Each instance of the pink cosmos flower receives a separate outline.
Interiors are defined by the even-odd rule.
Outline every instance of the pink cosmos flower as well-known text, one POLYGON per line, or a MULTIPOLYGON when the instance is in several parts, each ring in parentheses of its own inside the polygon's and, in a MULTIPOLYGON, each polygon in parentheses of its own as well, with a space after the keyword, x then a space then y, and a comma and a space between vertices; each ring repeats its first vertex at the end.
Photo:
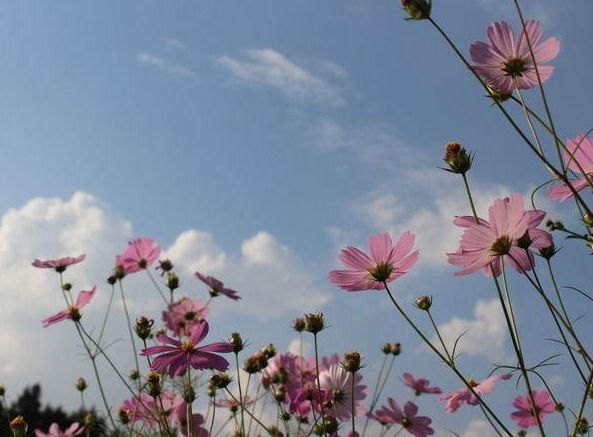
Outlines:
MULTIPOLYGON (((567 149, 564 153, 564 159, 569 169, 576 173, 582 176, 570 183, 577 192, 590 185, 589 181, 593 181, 593 142, 588 136, 580 135, 575 138, 567 140, 566 144, 567 149)), ((551 198, 560 201, 565 201, 574 195, 567 185, 563 183, 559 183, 551 188, 548 193, 551 198)))
POLYGON ((72 319, 73 321, 77 321, 81 319, 80 309, 87 305, 94 296, 96 292, 96 287, 94 287, 90 290, 80 291, 77 297, 75 304, 70 306, 66 309, 54 315, 47 318, 42 321, 43 327, 47 327, 51 325, 67 319, 72 319))
MULTIPOLYGON (((449 413, 453 413, 464 403, 475 406, 479 404, 479 399, 466 387, 461 388, 461 389, 449 392, 439 397, 439 400, 446 401, 445 411, 449 413)), ((497 375, 494 375, 480 382, 475 381, 471 379, 468 382, 472 387, 475 393, 480 396, 491 392, 494 390, 496 382, 500 380, 507 380, 511 378, 512 374, 501 374, 497 375)))
POLYGON ((169 374, 171 378, 178 376, 183 375, 190 366, 195 369, 214 369, 222 371, 226 370, 229 365, 228 361, 214 352, 227 353, 232 352, 233 348, 228 342, 218 342, 199 347, 196 346, 208 335, 209 327, 207 321, 201 320, 191 328, 189 338, 181 342, 165 335, 161 335, 156 339, 164 345, 150 347, 141 351, 141 355, 147 356, 161 354, 154 359, 152 363, 152 370, 156 371, 160 371, 167 368, 169 374))
POLYGON ((543 31, 538 21, 530 20, 525 23, 525 33, 522 28, 519 37, 515 38, 514 32, 507 22, 497 22, 490 25, 486 32, 490 43, 476 42, 470 46, 470 53, 472 60, 476 63, 473 67, 485 82, 501 93, 510 94, 515 88, 522 89, 528 89, 538 85, 536 67, 542 82, 546 81, 553 74, 554 66, 544 64, 554 59, 559 54, 559 41, 555 38, 550 38, 542 42, 543 31), (528 39, 533 50, 534 62, 529 49, 528 39))
POLYGON ((429 380, 423 378, 415 379, 411 374, 407 372, 403 374, 404 384, 411 388, 417 396, 423 393, 430 394, 441 394, 442 392, 439 387, 429 387, 429 380))
POLYGON ((454 275, 465 275, 482 268, 487 276, 500 275, 503 261, 508 261, 514 268, 520 272, 531 270, 535 261, 533 255, 528 249, 532 247, 539 249, 551 246, 553 237, 547 232, 537 228, 545 216, 545 212, 540 210, 525 210, 522 195, 515 194, 503 199, 497 199, 489 209, 489 221, 482 219, 476 220, 470 216, 458 217, 453 221, 456 225, 466 229, 460 240, 460 246, 457 252, 448 254, 448 263, 464 267, 454 275))
MULTIPOLYGON (((320 371, 319 379, 321 388, 326 394, 325 400, 330 407, 325 409, 325 413, 340 420, 345 420, 352 417, 352 380, 353 374, 347 371, 338 364, 334 364, 324 371, 320 371)), ((362 384, 362 375, 358 372, 354 374, 354 416, 362 416, 366 411, 363 402, 367 395, 367 386, 362 384)))
POLYGON ((65 271, 67 267, 82 262, 86 257, 85 253, 77 257, 65 257, 57 259, 47 260, 43 260, 35 259, 32 264, 34 267, 41 268, 50 268, 55 269, 56 272, 61 273, 65 271))
POLYGON ((233 300, 237 300, 242 299, 235 290, 228 288, 224 287, 223 283, 217 279, 211 276, 206 276, 200 273, 201 272, 196 272, 195 274, 197 278, 210 287, 209 293, 213 297, 219 296, 217 295, 222 294, 233 300))
MULTIPOLYGON (((233 414, 239 410, 241 405, 237 396, 237 400, 233 399, 222 399, 215 402, 214 403, 217 407, 224 408, 228 409, 233 414)), ((244 396, 242 400, 244 406, 253 404, 255 401, 254 399, 248 396, 244 396)))
POLYGON ((123 267, 126 273, 134 273, 147 268, 149 266, 157 259, 161 252, 159 247, 154 240, 145 237, 130 241, 125 252, 123 254, 116 256, 116 265, 123 267))
POLYGON ((539 417, 540 421, 543 421, 543 416, 556 412, 556 404, 547 390, 533 390, 532 393, 533 399, 535 403, 535 408, 533 407, 529 396, 519 396, 513 400, 513 406, 518 409, 511 414, 511 418, 516 422, 518 426, 525 429, 537 425, 536 413, 539 417))
POLYGON ((166 323, 168 328, 173 331, 176 336, 188 335, 190 328, 201 320, 206 318, 208 314, 208 310, 200 300, 189 299, 185 297, 172 305, 171 306, 169 311, 163 311, 162 318, 166 323))
POLYGON ((347 291, 380 290, 384 289, 384 282, 390 282, 407 273, 417 261, 418 255, 418 250, 411 253, 415 239, 414 235, 406 230, 394 245, 389 234, 385 233, 373 236, 369 240, 369 255, 354 247, 349 247, 342 249, 339 258, 348 270, 335 270, 329 273, 329 280, 347 291))
POLYGON ((383 406, 370 416, 382 424, 398 424, 409 433, 416 437, 423 437, 434 434, 434 430, 429 426, 432 421, 429 417, 423 416, 417 416, 418 408, 413 402, 408 401, 404 406, 403 411, 400 407, 392 398, 388 398, 388 406, 383 406))
POLYGON ((84 426, 77 422, 76 422, 62 432, 57 423, 52 423, 49 428, 48 433, 45 433, 39 430, 35 430, 36 437, 72 437, 82 435, 84 431, 84 426))

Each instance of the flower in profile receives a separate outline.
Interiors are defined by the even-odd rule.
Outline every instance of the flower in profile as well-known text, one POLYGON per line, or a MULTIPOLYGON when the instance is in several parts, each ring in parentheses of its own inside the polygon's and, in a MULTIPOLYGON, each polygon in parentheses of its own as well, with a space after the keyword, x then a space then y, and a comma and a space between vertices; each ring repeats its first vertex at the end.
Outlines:
POLYGON ((34 267, 41 268, 50 268, 55 269, 56 272, 61 273, 65 271, 67 267, 77 264, 81 262, 86 258, 85 253, 77 257, 65 257, 57 259, 43 260, 35 259, 32 264, 34 267))
MULTIPOLYGON (((224 408, 228 409, 232 414, 236 413, 241 408, 241 403, 236 399, 230 399, 222 399, 215 402, 214 403, 217 407, 224 408)), ((243 406, 252 405, 255 401, 254 399, 248 396, 243 396, 243 406)))
POLYGON ((168 328, 174 332, 176 336, 188 335, 190 328, 201 320, 206 318, 208 314, 208 310, 200 300, 192 299, 186 297, 171 305, 169 311, 163 311, 162 316, 163 319, 166 323, 168 328))
POLYGON ((538 21, 534 20, 528 20, 517 39, 509 23, 503 22, 496 22, 490 25, 486 31, 489 43, 479 41, 474 43, 470 47, 470 53, 472 60, 476 63, 473 67, 486 83, 501 93, 511 93, 515 89, 530 89, 538 84, 538 72, 541 82, 546 81, 552 74, 555 67, 545 64, 555 58, 559 52, 559 42, 555 37, 542 41, 543 31, 538 21), (533 51, 533 58, 530 51, 529 44, 533 51))
POLYGON ((94 296, 96 292, 96 287, 91 288, 93 289, 80 291, 77 297, 76 301, 73 305, 69 305, 68 308, 54 315, 47 318, 42 321, 44 327, 47 327, 51 325, 67 319, 70 319, 74 321, 78 321, 82 317, 80 313, 80 309, 87 305, 94 296))
POLYGON ((403 410, 392 398, 388 398, 388 404, 381 407, 370 416, 382 424, 398 424, 409 433, 416 437, 423 437, 434 434, 434 430, 429 426, 432 421, 429 417, 423 416, 418 416, 418 407, 413 402, 409 401, 405 403, 403 410))
POLYGON ((354 374, 347 371, 338 364, 334 364, 319 374, 319 378, 321 390, 326 393, 325 401, 330 407, 325 409, 325 413, 340 420, 346 420, 353 416, 352 405, 352 398, 354 397, 354 416, 362 416, 366 410, 363 402, 367 394, 367 387, 362 384, 362 376, 359 372, 354 374), (352 392, 352 377, 354 377, 354 396, 352 392))
POLYGON ((403 374, 403 380, 404 384, 411 388, 415 392, 416 396, 418 396, 424 393, 427 394, 441 394, 442 392, 439 387, 430 387, 429 380, 422 378, 417 379, 413 377, 414 376, 407 372, 403 374))
MULTIPOLYGON (((564 150, 564 160, 568 168, 581 176, 577 179, 570 182, 575 191, 578 192, 590 185, 593 180, 593 140, 585 135, 580 135, 575 138, 566 141, 566 150, 564 150)), ((564 201, 574 196, 572 190, 564 183, 555 184, 548 192, 548 194, 553 200, 564 201)))
POLYGON ((161 252, 159 247, 153 239, 144 237, 133 240, 129 242, 126 250, 123 254, 116 256, 116 265, 123 267, 125 273, 134 273, 147 268, 157 259, 161 252))
POLYGON ((531 392, 535 405, 534 407, 529 396, 519 396, 513 400, 513 406, 518 409, 511 414, 511 419, 516 422, 518 426, 525 429, 537 425, 537 417, 539 417, 540 422, 543 421, 544 416, 556 412, 556 404, 547 390, 534 390, 531 392))
POLYGON ((62 432, 57 423, 52 423, 49 428, 48 433, 45 433, 39 430, 35 430, 36 437, 72 437, 82 435, 84 431, 84 426, 77 422, 75 422, 69 427, 62 432))
POLYGON ((342 262, 348 269, 330 271, 329 278, 331 282, 348 291, 379 290, 384 289, 384 284, 393 281, 408 272, 416 262, 418 257, 418 250, 411 252, 415 241, 415 236, 406 230, 399 238, 394 245, 388 233, 376 235, 369 239, 369 255, 354 247, 349 246, 341 250, 339 257, 342 262))
POLYGON ((545 212, 540 210, 525 210, 522 195, 514 194, 509 197, 495 200, 489 210, 489 220, 477 219, 468 216, 458 217, 453 221, 456 225, 465 229, 460 241, 460 246, 456 253, 448 253, 448 260, 449 264, 464 267, 454 275, 465 275, 476 271, 482 268, 487 276, 499 276, 502 270, 502 262, 507 261, 519 272, 531 270, 535 262, 533 255, 530 251, 531 247, 538 249, 549 247, 552 243, 551 235, 547 232, 537 228, 545 216, 545 212))
POLYGON ((242 299, 235 290, 225 287, 223 283, 217 279, 211 276, 206 276, 200 273, 201 272, 196 272, 195 275, 199 279, 204 283, 209 286, 209 292, 212 297, 215 297, 222 294, 233 300, 237 300, 242 299))
POLYGON ((214 353, 227 353, 232 352, 232 346, 226 342, 218 342, 198 347, 197 346, 206 336, 209 330, 209 326, 206 320, 201 320, 191 327, 189 338, 181 342, 163 334, 156 338, 162 345, 155 346, 142 350, 141 354, 145 356, 160 354, 152 362, 152 370, 158 372, 166 368, 170 377, 183 375, 190 366, 195 369, 214 369, 222 371, 226 370, 229 365, 228 360, 214 353))
MULTIPOLYGON (((446 393, 438 398, 439 400, 446 401, 445 411, 449 413, 453 413, 464 403, 475 406, 478 405, 479 401, 477 397, 466 387, 446 393)), ((468 384, 472 387, 473 391, 479 396, 494 391, 496 382, 500 380, 508 380, 513 376, 509 373, 505 374, 494 375, 484 380, 479 382, 472 379, 468 379, 468 384)))

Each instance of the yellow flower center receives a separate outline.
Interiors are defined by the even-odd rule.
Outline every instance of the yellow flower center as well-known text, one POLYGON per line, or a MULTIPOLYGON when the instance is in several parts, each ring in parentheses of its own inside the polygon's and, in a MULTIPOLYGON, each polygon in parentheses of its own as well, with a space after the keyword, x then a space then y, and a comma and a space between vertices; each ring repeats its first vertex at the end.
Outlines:
POLYGON ((193 350, 195 346, 195 343, 192 341, 188 339, 189 340, 184 340, 181 345, 181 349, 186 352, 189 352, 193 350))
POLYGON ((368 270, 370 277, 374 280, 380 282, 385 282, 389 277, 393 271, 393 265, 389 263, 384 263, 384 262, 376 265, 372 268, 368 270))
POLYGON ((500 256, 508 254, 512 246, 512 241, 507 235, 503 235, 496 240, 492 245, 490 249, 493 255, 500 256))

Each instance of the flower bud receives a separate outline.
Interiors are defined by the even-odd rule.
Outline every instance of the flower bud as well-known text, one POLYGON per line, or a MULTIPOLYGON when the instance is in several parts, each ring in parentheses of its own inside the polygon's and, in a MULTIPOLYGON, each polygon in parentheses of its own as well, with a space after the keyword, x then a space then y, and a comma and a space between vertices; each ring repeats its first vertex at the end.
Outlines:
POLYGON ((386 343, 381 347, 381 351, 386 355, 390 354, 391 352, 391 345, 390 343, 386 343))
POLYGON ((322 313, 316 314, 309 313, 305 315, 306 326, 305 330, 310 333, 317 334, 325 328, 325 323, 324 318, 322 313))
POLYGON ((96 416, 92 413, 90 412, 85 415, 84 420, 84 426, 86 430, 91 429, 95 427, 96 423, 96 416))
POLYGON ((448 168, 443 168, 451 173, 460 174, 464 174, 471 169, 473 158, 471 154, 457 142, 449 142, 446 146, 445 154, 443 158, 448 168))
POLYGON ((129 373, 129 378, 134 381, 138 380, 140 376, 138 369, 131 369, 129 373))
POLYGON ((208 397, 213 398, 216 396, 217 388, 214 386, 208 383, 207 392, 208 397))
POLYGON ((218 389, 223 389, 227 387, 233 379, 225 372, 219 372, 221 373, 216 373, 210 377, 209 381, 209 385, 210 384, 218 389))
POLYGON ((185 402, 189 404, 193 403, 196 399, 196 395, 195 390, 190 384, 184 384, 182 392, 182 396, 185 402))
POLYGON ((270 359, 276 355, 276 349, 274 345, 270 343, 262 347, 262 348, 260 352, 264 355, 266 359, 270 359))
POLYGON ((150 336, 152 328, 154 321, 153 319, 149 319, 145 316, 141 316, 136 319, 135 331, 140 339, 145 340, 150 336))
POLYGON ((401 0, 402 8, 406 11, 409 16, 408 20, 422 20, 430 18, 431 6, 432 8, 431 0, 401 0))
POLYGON ((555 247, 554 243, 553 242, 550 246, 540 249, 539 252, 542 257, 547 260, 550 260, 558 251, 555 247))
POLYGON ((350 373, 354 373, 361 369, 362 365, 361 366, 361 361, 362 357, 358 351, 352 351, 344 354, 344 358, 341 365, 346 371, 350 373))
POLYGON ((88 386, 88 385, 85 379, 81 377, 76 381, 75 386, 78 391, 83 392, 88 386))
POLYGON ((290 421, 291 417, 290 413, 286 412, 282 412, 280 416, 280 419, 285 422, 286 422, 290 421))
POLYGON ((124 265, 118 265, 114 268, 113 275, 117 280, 121 280, 122 279, 126 276, 126 272, 124 267, 122 266, 124 265))
POLYGON ((338 431, 339 423, 336 418, 330 416, 326 416, 323 421, 323 427, 324 433, 331 435, 333 435, 338 431))
POLYGON ((395 356, 396 356, 400 355, 401 351, 401 344, 399 343, 394 343, 392 344, 391 345, 391 354, 395 356))
POLYGON ((489 94, 485 97, 491 98, 494 102, 502 103, 508 100, 513 95, 510 93, 505 93, 497 90, 493 87, 491 85, 487 85, 488 90, 489 94))
POLYGON ((577 422, 575 426, 575 429, 577 433, 584 435, 588 433, 589 427, 587 419, 584 417, 580 417, 577 422))
POLYGON ((70 283, 65 283, 62 285, 62 289, 65 291, 70 291, 72 288, 72 284, 70 283))
POLYGON ((302 318, 296 318, 293 323, 293 329, 298 332, 300 332, 304 331, 306 327, 306 323, 304 319, 302 318))
POLYGON ((555 409, 556 411, 560 412, 564 411, 565 407, 563 403, 558 402, 557 404, 556 402, 555 409))
POLYGON ((166 260, 159 260, 159 265, 157 266, 157 270, 161 270, 163 274, 169 272, 174 268, 173 263, 168 259, 164 259, 166 260))
POLYGON ((27 428, 27 424, 23 417, 24 416, 18 415, 9 424, 13 437, 25 437, 26 435, 27 428))
POLYGON ((119 421, 124 425, 127 425, 130 421, 130 410, 123 407, 119 409, 118 414, 119 421))
POLYGON ((173 272, 168 272, 167 275, 167 288, 168 288, 172 291, 178 288, 180 283, 178 276, 173 272))
POLYGON ((415 306, 419 309, 424 311, 428 311, 431 307, 432 303, 432 298, 433 297, 424 295, 425 296, 418 297, 415 301, 415 306))
POLYGON ((236 354, 243 350, 244 346, 243 341, 241 335, 237 332, 233 332, 230 337, 229 339, 229 343, 232 347, 234 353, 236 354))
POLYGON ((149 394, 153 397, 157 397, 162 393, 161 379, 160 374, 154 371, 150 371, 147 375, 148 389, 149 394))
POLYGON ((586 213, 583 218, 583 220, 584 224, 588 227, 593 227, 593 215, 589 213, 586 213))
POLYGON ((117 282, 117 277, 114 275, 110 275, 107 279, 108 284, 113 285, 117 282))

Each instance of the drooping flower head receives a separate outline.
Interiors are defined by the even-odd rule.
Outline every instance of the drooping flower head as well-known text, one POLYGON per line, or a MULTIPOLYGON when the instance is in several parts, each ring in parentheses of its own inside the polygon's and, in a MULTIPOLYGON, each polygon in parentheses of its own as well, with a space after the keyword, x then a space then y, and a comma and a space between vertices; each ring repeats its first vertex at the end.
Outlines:
POLYGON ((482 268, 487 276, 497 276, 501 274, 503 261, 509 262, 517 271, 522 272, 531 270, 535 262, 532 254, 529 249, 534 248, 539 249, 549 247, 552 243, 551 235, 547 232, 537 228, 545 216, 545 212, 540 210, 525 210, 522 195, 514 194, 509 197, 495 200, 493 204, 489 209, 489 220, 477 219, 468 216, 458 217, 453 221, 456 225, 465 229, 460 241, 458 252, 448 254, 448 260, 449 264, 464 267, 454 275, 465 275, 476 271, 482 268))
POLYGON ((555 37, 542 41, 543 31, 538 21, 530 20, 525 23, 526 33, 522 28, 517 39, 511 27, 507 22, 495 22, 488 27, 486 32, 489 42, 475 42, 470 47, 470 53, 472 60, 477 64, 472 67, 487 84, 500 93, 511 94, 514 89, 530 89, 538 84, 537 72, 541 81, 546 81, 553 73, 554 67, 546 64, 555 58, 559 52, 559 42, 555 37), (533 58, 530 52, 529 43, 533 51, 533 58))
POLYGON ((379 290, 384 289, 384 284, 393 281, 408 272, 416 262, 418 257, 418 250, 412 251, 415 239, 414 235, 407 231, 399 237, 395 245, 388 233, 376 235, 369 239, 369 255, 357 248, 349 246, 341 250, 339 257, 342 262, 348 269, 331 271, 328 278, 338 286, 348 291, 379 290))
POLYGON ((511 414, 512 420, 516 421, 518 426, 525 429, 537 425, 537 416, 542 422, 545 415, 553 413, 556 411, 556 404, 547 390, 532 390, 532 394, 535 405, 534 407, 529 396, 519 396, 513 400, 513 406, 518 409, 511 414))
POLYGON ((215 297, 222 294, 233 300, 237 300, 242 299, 235 290, 225 287, 223 283, 217 279, 211 276, 206 276, 200 273, 201 272, 196 272, 195 274, 197 278, 207 285, 209 286, 209 292, 212 297, 215 297))
POLYGON ((57 423, 52 423, 49 428, 48 433, 45 433, 40 430, 35 430, 36 437, 72 437, 82 435, 84 431, 84 426, 77 422, 75 422, 70 426, 66 430, 62 431, 57 423))
POLYGON ((67 267, 77 264, 81 262, 86 258, 85 253, 77 257, 65 257, 57 259, 43 260, 35 259, 32 264, 34 267, 41 268, 50 268, 55 269, 56 272, 61 273, 65 271, 67 267))
POLYGON ((226 342, 218 342, 198 347, 197 345, 208 335, 209 327, 207 321, 202 319, 191 328, 189 338, 181 342, 166 335, 160 335, 157 339, 162 345, 150 347, 141 351, 141 355, 147 356, 159 354, 152 362, 152 370, 157 372, 167 368, 170 378, 183 375, 190 366, 195 369, 214 369, 222 371, 226 370, 229 365, 228 361, 215 353, 227 353, 232 352, 232 346, 226 342))
POLYGON ((186 297, 171 305, 171 306, 169 311, 163 311, 162 318, 166 323, 168 328, 177 336, 189 335, 192 326, 199 322, 201 320, 206 318, 208 314, 208 310, 200 300, 192 299, 186 297))
POLYGON ((349 419, 352 415, 359 416, 363 415, 366 410, 363 402, 367 394, 367 386, 362 384, 362 376, 360 372, 354 374, 347 371, 338 364, 333 364, 327 370, 321 371, 319 377, 321 389, 326 393, 325 403, 330 407, 325 409, 325 413, 330 415, 340 420, 344 420, 349 419), (352 410, 352 379, 354 376, 354 413, 352 410))
POLYGON ((80 291, 74 304, 69 306, 68 308, 54 315, 47 318, 42 321, 44 327, 47 327, 51 325, 67 319, 70 319, 77 322, 81 318, 80 309, 87 305, 94 296, 96 292, 96 287, 91 288, 93 289, 80 291))
MULTIPOLYGON (((463 386, 463 388, 446 393, 438 398, 438 399, 446 402, 445 411, 449 413, 454 413, 462 404, 466 403, 473 406, 478 405, 479 401, 469 388, 463 386)), ((494 391, 496 382, 500 380, 507 380, 511 378, 512 374, 501 374, 497 375, 494 375, 482 381, 468 380, 468 384, 472 387, 473 391, 479 396, 494 391)))
MULTIPOLYGON (((576 192, 578 192, 590 185, 593 180, 593 140, 587 136, 580 135, 575 138, 567 140, 566 145, 567 150, 564 151, 564 160, 568 168, 577 174, 582 175, 577 179, 570 182, 576 192)), ((564 201, 572 197, 573 193, 565 183, 560 183, 553 186, 548 193, 551 198, 560 201, 564 201)))
POLYGON ((415 392, 416 396, 418 396, 424 393, 427 394, 441 394, 442 392, 439 387, 430 387, 429 380, 422 378, 417 379, 413 377, 414 376, 407 372, 403 374, 403 380, 404 384, 411 388, 415 392))
POLYGON ((143 237, 133 240, 129 242, 126 250, 123 254, 116 256, 116 265, 124 267, 125 273, 134 273, 147 268, 157 259, 161 252, 159 247, 155 241, 150 238, 143 237))
POLYGON ((414 403, 409 401, 405 404, 403 410, 392 398, 388 398, 388 405, 383 406, 377 410, 370 416, 382 424, 398 424, 409 433, 416 437, 424 437, 434 434, 434 430, 429 426, 432 421, 429 417, 423 416, 418 416, 418 408, 414 403))

